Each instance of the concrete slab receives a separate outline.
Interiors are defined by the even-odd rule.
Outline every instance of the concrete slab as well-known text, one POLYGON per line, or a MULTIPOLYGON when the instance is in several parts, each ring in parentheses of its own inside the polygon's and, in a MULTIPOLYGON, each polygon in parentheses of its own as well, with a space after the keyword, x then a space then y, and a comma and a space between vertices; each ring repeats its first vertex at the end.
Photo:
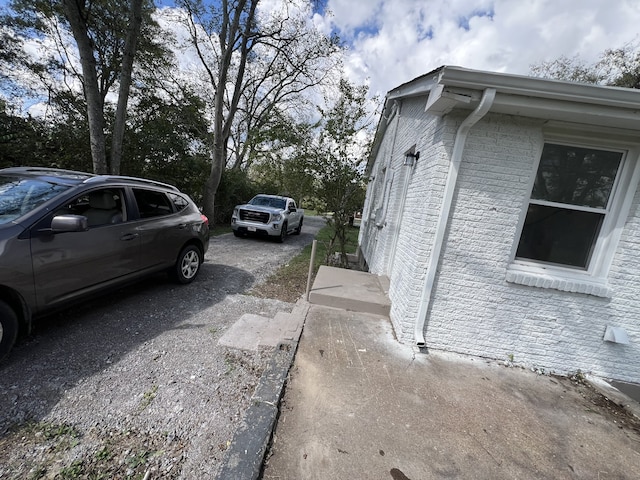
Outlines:
POLYGON ((640 432, 620 422, 620 417, 606 415, 591 403, 584 387, 577 387, 567 379, 554 378, 480 359, 436 352, 421 354, 395 340, 389 319, 383 317, 314 305, 310 308, 283 400, 269 455, 261 478, 265 480, 388 479, 566 479, 637 478, 640 461, 640 432))
POLYGON ((325 266, 321 266, 317 274, 309 295, 309 302, 313 304, 322 305, 353 311, 388 316, 390 309, 390 303, 379 277, 373 274, 359 271, 325 266))
POLYGON ((270 318, 253 314, 245 314, 228 329, 219 339, 218 343, 228 347, 255 351, 262 347, 273 348, 277 347, 281 342, 286 341, 297 340, 300 334, 304 320, 304 315, 296 314, 292 313, 278 312, 274 318, 270 318))

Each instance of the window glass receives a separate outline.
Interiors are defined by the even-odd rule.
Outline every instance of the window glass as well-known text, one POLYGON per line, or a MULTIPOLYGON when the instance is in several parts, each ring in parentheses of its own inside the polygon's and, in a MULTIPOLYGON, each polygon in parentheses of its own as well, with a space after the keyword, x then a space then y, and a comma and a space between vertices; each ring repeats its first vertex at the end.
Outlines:
POLYGON ((552 144, 546 144, 543 150, 525 220, 515 257, 525 259, 571 267, 587 269, 608 210, 616 178, 622 162, 623 153, 589 148, 552 144))
POLYGON ((39 180, 29 179, 21 179, 13 177, 0 176, 0 224, 8 223, 30 212, 42 204, 69 188, 68 186, 53 184, 39 180))
POLYGON ((532 199, 597 208, 606 208, 613 186, 616 175, 622 159, 622 153, 554 144, 546 144, 543 151, 536 177, 532 195, 532 199))
POLYGON ((159 216, 167 215, 173 212, 172 204, 166 194, 158 191, 135 188, 133 191, 141 218, 149 218, 159 216))
POLYGON ((186 208, 189 204, 188 200, 181 196, 176 194, 168 193, 169 196, 173 202, 175 206, 177 211, 180 211, 186 208))
POLYGON ((516 256, 548 263, 552 263, 583 268, 587 266, 604 217, 603 214, 531 204, 529 207, 516 256))
POLYGON ((123 201, 123 192, 119 189, 99 189, 86 192, 76 198, 72 201, 56 211, 54 215, 61 215, 65 214, 76 215, 81 215, 87 217, 87 226, 92 227, 120 223, 125 220, 125 215, 123 201))

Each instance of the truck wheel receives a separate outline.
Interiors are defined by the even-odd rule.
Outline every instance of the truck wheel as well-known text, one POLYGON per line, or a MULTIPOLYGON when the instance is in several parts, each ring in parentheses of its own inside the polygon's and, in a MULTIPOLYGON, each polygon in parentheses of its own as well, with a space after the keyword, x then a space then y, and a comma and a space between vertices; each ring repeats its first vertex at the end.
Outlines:
POLYGON ((298 226, 295 230, 294 233, 295 235, 299 235, 301 232, 303 224, 303 219, 301 218, 298 226))
POLYGON ((180 284, 187 284, 192 282, 196 277, 202 263, 202 252, 196 245, 187 245, 180 253, 175 264, 170 273, 173 280, 180 284))
POLYGON ((18 332, 18 319, 14 310, 4 302, 0 300, 0 360, 2 360, 9 352, 13 346, 17 338, 18 332))
POLYGON ((279 244, 280 243, 283 243, 287 235, 287 232, 288 226, 287 222, 284 222, 282 225, 280 234, 277 240, 279 244))

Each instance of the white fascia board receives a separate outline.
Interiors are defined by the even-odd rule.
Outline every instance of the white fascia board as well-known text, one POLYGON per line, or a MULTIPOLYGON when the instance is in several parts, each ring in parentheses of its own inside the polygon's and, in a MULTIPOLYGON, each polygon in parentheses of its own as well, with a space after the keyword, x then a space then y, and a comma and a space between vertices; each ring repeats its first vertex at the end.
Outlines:
MULTIPOLYGON (((495 113, 542 119, 548 121, 559 121, 606 127, 612 127, 637 131, 640 130, 640 109, 626 109, 596 104, 590 104, 544 98, 536 98, 503 93, 496 95, 491 111, 495 113)), ((447 88, 439 96, 428 101, 426 111, 434 115, 441 116, 448 113, 453 109, 470 110, 476 107, 478 103, 476 99, 481 92, 477 91, 475 95, 469 95, 470 101, 455 101, 453 95, 447 95, 447 88)))
POLYGON ((547 98, 532 98, 519 95, 499 94, 496 98, 492 110, 493 112, 551 120, 562 121, 635 130, 640 130, 640 104, 637 109, 616 107, 612 106, 563 100, 555 100, 547 98))
POLYGON ((387 102, 399 99, 409 98, 411 97, 428 95, 434 86, 437 85, 440 77, 440 70, 417 78, 409 82, 399 86, 387 93, 387 102))

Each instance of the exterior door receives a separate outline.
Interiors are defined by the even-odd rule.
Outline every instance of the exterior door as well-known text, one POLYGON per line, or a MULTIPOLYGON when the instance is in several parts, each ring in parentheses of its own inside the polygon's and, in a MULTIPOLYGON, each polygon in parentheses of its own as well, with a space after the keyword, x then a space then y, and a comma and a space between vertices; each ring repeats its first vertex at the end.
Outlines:
MULTIPOLYGON (((96 224, 84 232, 42 233, 38 231, 44 226, 42 221, 34 228, 31 235, 32 258, 35 284, 39 307, 49 307, 64 301, 100 288, 110 281, 137 272, 140 267, 140 240, 133 223, 126 221, 127 217, 122 191, 118 189, 107 189, 99 193, 113 196, 121 215, 113 217, 112 223, 96 224)), ((80 215, 89 210, 87 195, 82 195, 52 214, 45 221, 50 222, 54 215, 66 213, 80 215)))

